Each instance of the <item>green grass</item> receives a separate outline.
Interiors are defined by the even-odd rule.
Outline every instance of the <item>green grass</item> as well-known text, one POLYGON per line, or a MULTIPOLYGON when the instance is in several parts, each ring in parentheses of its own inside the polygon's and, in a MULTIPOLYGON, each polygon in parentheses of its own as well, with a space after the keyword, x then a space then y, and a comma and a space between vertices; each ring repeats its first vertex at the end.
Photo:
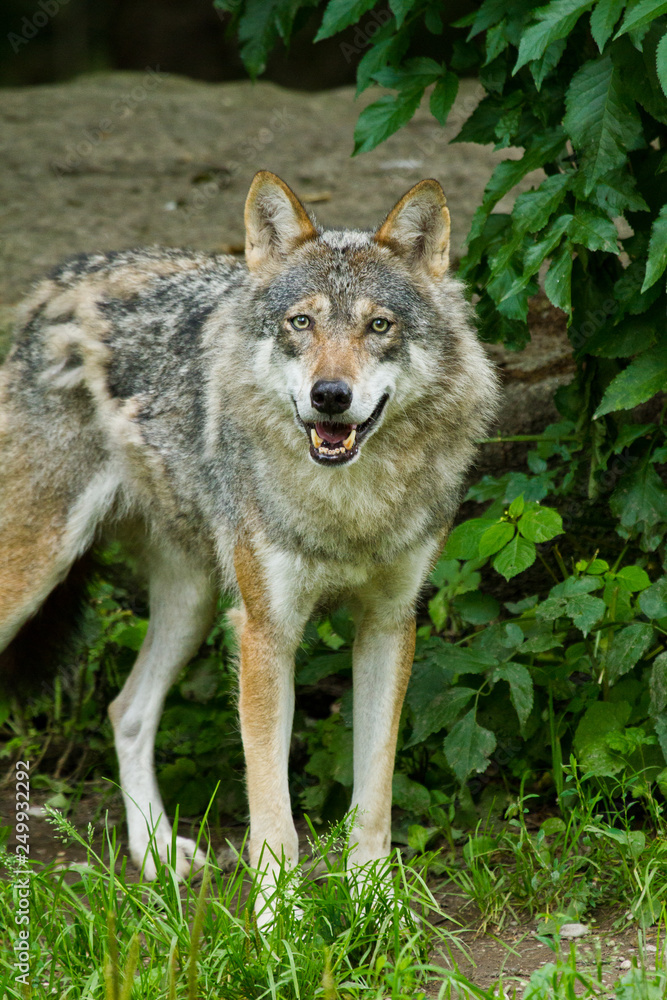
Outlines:
POLYGON ((641 776, 627 771, 613 779, 583 775, 574 756, 562 770, 561 814, 548 815, 537 826, 530 807, 539 796, 521 791, 501 812, 493 810, 471 830, 410 827, 410 843, 424 844, 439 835, 450 843, 432 863, 432 870, 449 880, 449 889, 467 901, 466 914, 473 915, 481 929, 503 930, 510 920, 520 924, 543 914, 560 914, 571 921, 583 920, 601 910, 616 912, 619 928, 633 923, 644 929, 655 925, 667 903, 667 823, 662 802, 655 798, 652 784, 640 781, 641 776), (461 847, 454 849, 455 839, 461 847))
MULTIPOLYGON (((312 1000, 422 1000, 426 997, 444 1000, 569 1000, 610 996, 601 983, 601 969, 578 968, 576 950, 564 951, 559 944, 559 926, 580 910, 545 912, 540 937, 553 948, 553 959, 534 973, 526 987, 509 975, 485 990, 458 969, 465 951, 456 922, 448 920, 432 894, 429 868, 437 868, 438 859, 425 854, 405 863, 398 854, 390 863, 370 867, 362 894, 356 895, 345 876, 347 850, 341 825, 325 839, 311 838, 309 856, 293 872, 281 871, 274 899, 275 921, 264 933, 252 915, 257 889, 241 856, 232 873, 223 873, 211 862, 201 879, 180 884, 167 864, 153 884, 137 881, 120 856, 114 830, 107 829, 102 852, 94 851, 92 827, 85 838, 58 813, 50 812, 58 835, 85 850, 87 862, 68 866, 21 864, 12 853, 0 857, 7 874, 0 888, 0 926, 7 930, 0 959, 0 996, 5 1000, 54 997, 81 1000, 204 1000, 312 1000), (30 990, 16 983, 14 963, 18 882, 28 872, 30 884, 30 990)), ((533 906, 545 901, 541 879, 553 877, 556 858, 579 857, 626 903, 635 904, 634 917, 646 925, 658 923, 663 941, 666 918, 664 841, 622 843, 622 829, 601 826, 593 809, 550 836, 529 833, 523 823, 500 839, 482 830, 469 841, 458 870, 447 865, 462 892, 487 912, 522 906, 521 885, 533 882, 533 906), (586 829, 593 835, 587 851, 581 838, 586 829)), ((618 1000, 662 1000, 667 991, 667 971, 658 956, 656 969, 632 968, 615 984, 618 1000)), ((564 894, 572 897, 574 881, 564 881, 564 894)))
MULTIPOLYGON (((369 997, 416 997, 421 984, 441 973, 429 966, 428 953, 434 947, 447 953, 458 945, 452 932, 433 928, 429 918, 444 917, 416 867, 406 868, 400 860, 370 869, 363 896, 356 898, 344 876, 346 851, 338 829, 325 841, 312 842, 311 858, 292 872, 281 871, 274 899, 275 921, 265 934, 258 929, 252 910, 257 891, 241 858, 232 874, 223 874, 211 863, 201 880, 179 885, 169 865, 162 867, 155 883, 132 882, 119 858, 113 832, 108 832, 104 854, 97 854, 86 840, 66 821, 52 813, 60 833, 84 846, 88 861, 59 870, 57 865, 31 866, 31 974, 39 985, 33 995, 121 1000, 131 997, 178 998, 212 997, 237 1000, 242 998, 369 997), (302 915, 291 902, 297 896, 302 915)), ((3 885, 0 922, 11 930, 15 908, 11 887, 24 869, 5 855, 12 877, 3 885)), ((0 984, 7 998, 24 997, 14 984, 11 962, 0 958, 0 984)))

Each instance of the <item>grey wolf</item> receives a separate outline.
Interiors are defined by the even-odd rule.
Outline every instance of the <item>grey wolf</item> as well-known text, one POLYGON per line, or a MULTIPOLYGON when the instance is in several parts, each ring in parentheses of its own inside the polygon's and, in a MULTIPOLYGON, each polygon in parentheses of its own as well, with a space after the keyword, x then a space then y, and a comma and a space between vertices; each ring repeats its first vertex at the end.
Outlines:
MULTIPOLYGON (((461 283, 449 274, 449 215, 440 183, 425 179, 406 193, 376 231, 320 230, 288 186, 264 170, 255 176, 246 203, 246 258, 156 248, 79 256, 64 263, 36 286, 21 308, 15 342, 0 377, 0 649, 7 646, 74 564, 104 533, 120 532, 140 556, 150 579, 150 628, 131 675, 110 707, 132 859, 154 877, 147 825, 154 826, 158 853, 166 858, 172 835, 154 775, 154 740, 167 690, 207 635, 221 588, 237 595, 234 623, 239 635, 239 710, 247 773, 251 863, 256 867, 264 850, 270 875, 281 860, 293 865, 299 856, 286 775, 293 717, 293 659, 307 619, 344 601, 354 614, 354 767, 352 859, 356 866, 386 856, 390 848, 392 774, 400 712, 414 654, 416 601, 451 527, 466 472, 495 406, 497 378, 476 337, 461 283)), ((190 840, 178 837, 177 869, 183 874, 203 860, 190 840)))

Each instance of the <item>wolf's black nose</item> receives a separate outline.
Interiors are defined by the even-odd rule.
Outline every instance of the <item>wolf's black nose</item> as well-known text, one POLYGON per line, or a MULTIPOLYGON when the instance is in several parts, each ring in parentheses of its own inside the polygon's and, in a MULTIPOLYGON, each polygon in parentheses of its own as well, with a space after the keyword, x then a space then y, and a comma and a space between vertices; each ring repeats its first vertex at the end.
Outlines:
POLYGON ((338 380, 336 381, 318 380, 311 389, 311 401, 314 408, 321 412, 330 414, 341 413, 348 408, 352 400, 352 390, 346 382, 338 380))

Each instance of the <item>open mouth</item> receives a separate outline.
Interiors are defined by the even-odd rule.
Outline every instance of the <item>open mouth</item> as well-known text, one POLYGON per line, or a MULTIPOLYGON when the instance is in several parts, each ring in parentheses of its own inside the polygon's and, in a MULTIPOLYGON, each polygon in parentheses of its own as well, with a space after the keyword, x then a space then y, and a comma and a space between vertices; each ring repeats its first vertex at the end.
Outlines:
POLYGON ((316 461, 322 464, 340 464, 351 461, 358 453, 361 444, 379 418, 389 397, 385 393, 369 418, 359 425, 339 422, 325 422, 303 423, 310 439, 310 455, 316 461))

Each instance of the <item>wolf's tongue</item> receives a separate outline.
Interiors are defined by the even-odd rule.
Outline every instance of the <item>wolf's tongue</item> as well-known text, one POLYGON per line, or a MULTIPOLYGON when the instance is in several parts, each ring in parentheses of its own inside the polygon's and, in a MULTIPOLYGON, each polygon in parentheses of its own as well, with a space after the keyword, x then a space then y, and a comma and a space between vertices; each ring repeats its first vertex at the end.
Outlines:
POLYGON ((315 423, 316 433, 321 439, 329 444, 339 444, 349 437, 350 433, 357 426, 353 424, 323 423, 315 423))

